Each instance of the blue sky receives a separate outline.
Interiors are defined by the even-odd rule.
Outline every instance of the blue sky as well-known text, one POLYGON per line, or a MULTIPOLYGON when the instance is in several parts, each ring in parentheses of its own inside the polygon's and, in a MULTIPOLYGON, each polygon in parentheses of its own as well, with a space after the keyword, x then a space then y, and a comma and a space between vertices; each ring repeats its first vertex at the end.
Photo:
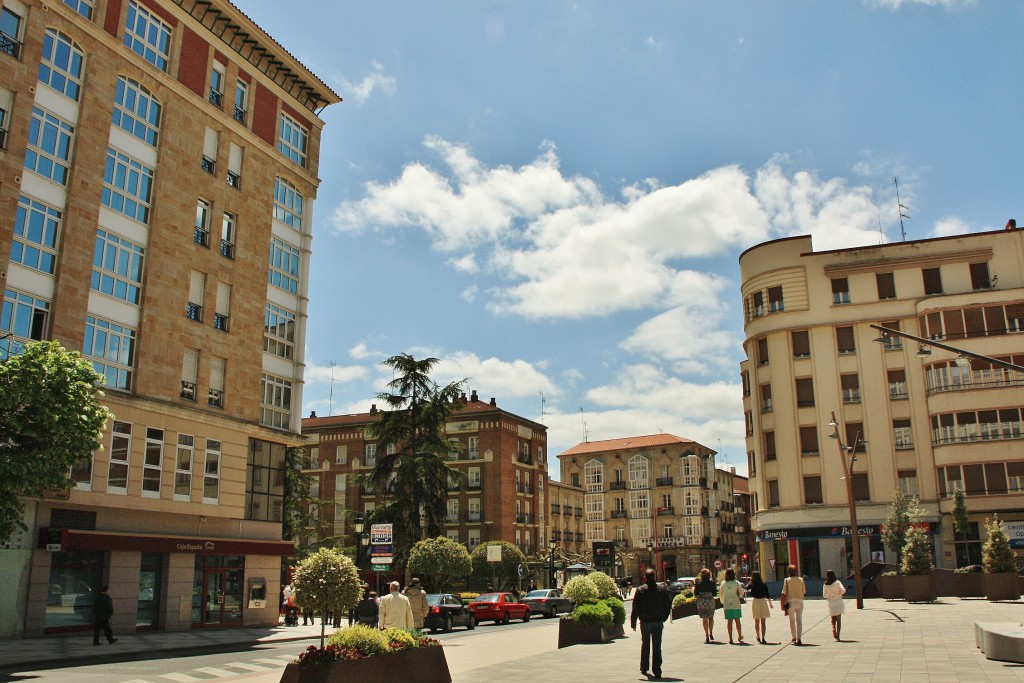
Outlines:
POLYGON ((747 470, 738 366, 744 355, 737 255, 763 240, 812 233, 816 251, 901 239, 892 178, 898 175, 908 240, 1001 228, 1019 207, 1022 93, 1021 33, 1024 3, 983 0, 849 0, 770 2, 405 1, 371 2, 236 0, 236 4, 346 100, 326 109, 315 216, 303 415, 365 412, 388 379, 379 361, 401 352, 440 358, 435 380, 460 379, 502 408, 547 425, 551 456, 583 441, 668 432, 720 449, 719 464, 747 470))

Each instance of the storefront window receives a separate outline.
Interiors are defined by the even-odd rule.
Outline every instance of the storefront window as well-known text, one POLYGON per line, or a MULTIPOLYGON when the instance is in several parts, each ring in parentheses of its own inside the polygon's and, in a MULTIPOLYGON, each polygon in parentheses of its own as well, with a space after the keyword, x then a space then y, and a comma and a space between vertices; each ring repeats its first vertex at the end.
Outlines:
POLYGON ((775 580, 780 581, 786 579, 788 565, 790 564, 789 547, 788 541, 783 540, 774 542, 774 556, 776 560, 774 572, 774 577, 770 577, 769 580, 775 580))
POLYGON ((820 563, 820 559, 818 549, 819 543, 817 539, 799 540, 800 562, 800 573, 804 576, 816 578, 821 576, 820 563))
POLYGON ((232 624, 240 625, 242 621, 242 606, 244 595, 244 556, 208 556, 198 555, 195 561, 192 604, 192 621, 194 626, 212 626, 232 624))
POLYGON ((138 593, 137 621, 136 623, 139 630, 153 630, 157 628, 160 602, 163 568, 163 555, 156 553, 142 553, 138 593))
POLYGON ((99 593, 102 581, 104 554, 100 552, 58 552, 51 555, 51 565, 47 604, 44 628, 46 632, 56 632, 92 628, 94 596, 99 593))

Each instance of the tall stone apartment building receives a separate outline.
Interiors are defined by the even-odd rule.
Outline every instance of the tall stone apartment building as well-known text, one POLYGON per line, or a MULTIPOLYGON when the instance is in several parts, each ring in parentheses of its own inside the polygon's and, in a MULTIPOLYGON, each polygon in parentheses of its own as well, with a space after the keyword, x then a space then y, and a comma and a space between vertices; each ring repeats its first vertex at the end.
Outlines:
MULTIPOLYGON (((447 438, 457 440, 463 445, 462 453, 451 453, 448 464, 460 473, 461 483, 448 492, 445 535, 472 550, 482 543, 497 540, 513 543, 530 559, 536 560, 538 552, 547 552, 546 537, 547 464, 545 453, 547 439, 545 426, 501 409, 494 398, 483 402, 474 389, 446 426, 447 438)), ((356 475, 369 473, 376 464, 379 444, 367 435, 367 428, 381 416, 373 405, 369 413, 318 417, 314 414, 302 421, 303 435, 309 439, 310 462, 305 474, 313 478, 311 495, 326 502, 319 514, 325 525, 320 531, 310 530, 309 542, 321 537, 344 536, 353 532, 351 524, 355 514, 367 515, 385 500, 384 493, 357 482, 356 475)))
POLYGON ((851 481, 857 512, 862 559, 896 560, 878 537, 894 490, 920 499, 933 540, 936 566, 948 568, 979 562, 985 518, 997 512, 1005 521, 1019 556, 1024 544, 1023 374, 895 336, 883 338, 871 323, 1019 365, 1024 364, 1024 233, 1011 221, 1006 230, 815 253, 810 236, 795 237, 759 244, 740 255, 747 359, 741 365, 750 479, 761 570, 767 578, 780 578, 787 563, 797 564, 803 574, 818 578, 829 568, 844 576, 853 570, 850 519, 839 444, 856 449, 851 481), (954 535, 950 516, 953 491, 965 491, 972 527, 967 535, 954 535))
POLYGON ((715 468, 715 451, 694 441, 669 434, 657 434, 580 443, 559 455, 562 482, 584 491, 585 544, 589 548, 594 541, 612 540, 625 560, 620 568, 623 573, 639 576, 645 567, 655 566, 663 579, 695 575, 702 567, 714 567, 717 560, 724 567, 738 566, 744 550, 740 545, 743 537, 742 527, 737 525, 731 472, 715 468))
POLYGON ((0 355, 14 354, 28 340, 54 339, 84 355, 106 379, 105 402, 115 415, 92 459, 73 471, 76 487, 29 505, 26 521, 31 531, 3 548, 1 631, 32 636, 89 628, 93 595, 107 583, 117 608, 112 625, 117 632, 276 624, 281 560, 292 546, 280 540, 284 449, 299 443, 305 326, 313 199, 316 195, 322 109, 341 98, 227 0, 2 0, 0 47, 0 269, 4 290, 0 355))

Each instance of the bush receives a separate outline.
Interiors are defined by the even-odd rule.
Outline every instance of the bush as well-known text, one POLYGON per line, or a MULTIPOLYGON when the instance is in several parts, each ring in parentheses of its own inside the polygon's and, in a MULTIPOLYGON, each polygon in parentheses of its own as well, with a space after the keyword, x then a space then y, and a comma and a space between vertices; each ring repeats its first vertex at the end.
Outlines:
POLYGON ((672 606, 673 608, 678 607, 684 604, 690 603, 695 601, 697 599, 692 595, 692 591, 689 591, 690 595, 687 595, 687 591, 683 591, 675 596, 673 599, 672 606))
POLYGON ((344 629, 336 631, 329 637, 327 646, 323 648, 309 647, 298 657, 300 665, 306 666, 333 661, 357 659, 418 648, 440 646, 440 641, 424 636, 419 630, 392 628, 381 631, 366 625, 354 624, 344 629))
POLYGON ((995 573, 1017 573, 1015 555, 998 515, 994 514, 991 520, 986 520, 985 526, 987 538, 983 548, 984 568, 986 572, 995 573))
POLYGON ((603 599, 612 596, 618 596, 618 587, 615 581, 611 577, 604 573, 600 572, 592 572, 586 576, 594 585, 597 591, 598 599, 603 599))
POLYGON ((392 652, 416 648, 418 643, 420 634, 414 630, 411 630, 391 627, 382 631, 384 638, 389 642, 389 647, 392 652))
POLYGON ((964 574, 981 573, 983 569, 982 565, 973 564, 954 569, 954 574, 964 574))
POLYGON ((614 616, 611 608, 605 602, 600 603, 586 604, 581 604, 574 609, 570 617, 575 622, 581 624, 593 624, 605 627, 611 627, 614 622, 614 616))
POLYGON ((567 598, 575 605, 581 605, 598 601, 598 589, 588 575, 582 575, 570 579, 564 586, 562 591, 563 595, 567 598))
POLYGON ((339 645, 359 651, 364 656, 385 654, 391 651, 389 639, 385 636, 385 632, 379 630, 363 624, 354 624, 332 634, 328 639, 328 645, 339 645))
POLYGON ((613 616, 613 624, 618 625, 622 625, 625 623, 626 615, 626 611, 623 602, 616 596, 610 596, 598 602, 598 604, 605 604, 611 609, 613 616))

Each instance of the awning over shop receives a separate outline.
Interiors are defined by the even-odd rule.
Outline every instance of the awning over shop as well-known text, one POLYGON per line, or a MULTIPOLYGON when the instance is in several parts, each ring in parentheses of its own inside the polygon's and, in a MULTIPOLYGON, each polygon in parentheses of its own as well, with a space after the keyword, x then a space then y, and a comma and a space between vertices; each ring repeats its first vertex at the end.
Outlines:
POLYGON ((38 548, 61 552, 78 551, 133 551, 163 553, 183 553, 229 555, 251 555, 290 556, 294 551, 294 544, 289 541, 263 541, 259 540, 147 535, 134 535, 106 532, 71 529, 55 529, 47 527, 39 529, 38 548))

